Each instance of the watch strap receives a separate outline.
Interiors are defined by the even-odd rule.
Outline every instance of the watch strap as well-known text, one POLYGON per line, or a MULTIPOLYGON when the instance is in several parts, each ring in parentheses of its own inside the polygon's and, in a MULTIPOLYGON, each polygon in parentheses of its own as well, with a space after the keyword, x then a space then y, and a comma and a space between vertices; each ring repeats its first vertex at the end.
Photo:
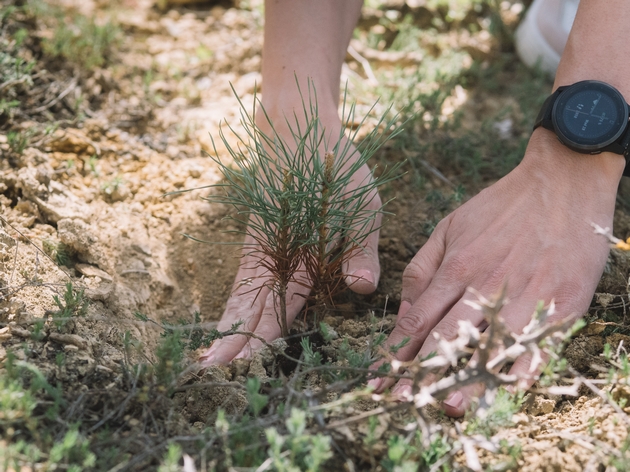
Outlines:
POLYGON ((630 123, 626 128, 626 130, 620 141, 620 145, 623 151, 623 155, 626 161, 626 165, 623 172, 622 176, 630 176, 629 153, 630 155, 630 123))

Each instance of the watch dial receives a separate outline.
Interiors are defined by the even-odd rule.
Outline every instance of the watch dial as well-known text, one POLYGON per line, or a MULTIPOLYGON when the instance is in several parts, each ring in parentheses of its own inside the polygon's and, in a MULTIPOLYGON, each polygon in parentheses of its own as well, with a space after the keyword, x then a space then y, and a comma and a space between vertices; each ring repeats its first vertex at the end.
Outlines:
POLYGON ((563 112, 563 121, 570 132, 587 140, 597 139, 608 134, 613 128, 617 127, 618 114, 615 102, 607 95, 602 92, 589 90, 581 92, 574 95, 566 102, 563 112))
POLYGON ((570 86, 560 94, 554 106, 552 117, 555 129, 562 141, 572 148, 581 152, 598 152, 619 138, 626 127, 628 122, 628 107, 622 95, 613 87, 602 82, 594 81, 583 81, 570 86))

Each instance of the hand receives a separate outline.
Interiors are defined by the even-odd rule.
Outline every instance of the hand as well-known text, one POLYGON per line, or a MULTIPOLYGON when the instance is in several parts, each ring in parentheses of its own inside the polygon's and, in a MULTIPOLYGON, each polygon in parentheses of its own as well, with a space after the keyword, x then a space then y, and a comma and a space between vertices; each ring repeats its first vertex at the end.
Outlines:
MULTIPOLYGON (((261 258, 260 248, 255 241, 250 224, 241 257, 241 262, 226 309, 217 327, 218 331, 226 331, 239 321, 243 323, 237 330, 254 333, 254 336, 234 335, 218 340, 201 356, 200 361, 203 365, 226 364, 235 358, 248 357, 263 345, 263 340, 270 342, 281 336, 281 329, 277 313, 279 305, 276 295, 270 288, 273 281, 267 268, 272 262, 261 258)), ((380 273, 378 257, 378 230, 372 230, 380 227, 381 218, 379 213, 369 228, 361 228, 368 235, 364 238, 357 233, 348 235, 354 240, 363 240, 362 250, 356 250, 342 268, 346 282, 353 291, 362 294, 372 293, 377 285, 380 273)), ((289 284, 287 296, 287 323, 289 327, 304 304, 312 285, 303 268, 296 271, 296 282, 289 284)), ((348 194, 372 178, 369 168, 364 165, 354 174, 353 179, 346 187, 344 193, 348 194)), ((329 124, 326 128, 329 139, 340 136, 341 126, 335 110, 333 115, 329 114, 327 119, 321 119, 324 125, 329 124)), ((381 206, 381 201, 375 190, 368 198, 367 210, 377 212, 381 206)), ((281 136, 290 137, 290 132, 283 118, 273 120, 276 130, 281 136)), ((349 154, 351 161, 356 162, 358 154, 353 148, 349 154)), ((259 123, 259 127, 268 126, 268 123, 259 123)), ((263 129, 270 136, 271 129, 263 129)), ((321 149, 322 156, 327 149, 321 149)), ((285 141, 292 142, 292 138, 285 141)))
MULTIPOLYGON (((395 345, 409 337, 409 342, 397 352, 396 358, 403 361, 426 357, 436 349, 435 332, 449 341, 457 336, 458 322, 466 319, 483 329, 484 325, 482 314, 463 303, 469 285, 486 296, 493 295, 507 282, 510 304, 501 312, 510 329, 519 333, 529 322, 539 300, 556 300, 556 319, 581 316, 587 309, 605 264, 609 250, 607 239, 593 233, 591 223, 611 227, 617 186, 623 170, 624 158, 610 154, 591 156, 575 153, 562 146, 547 130, 539 130, 533 135, 522 163, 508 175, 467 202, 439 223, 430 238, 404 271, 400 308, 396 325, 388 340, 388 345, 395 345)), ((450 394, 442 405, 449 416, 462 416, 473 398, 483 394, 484 385, 473 385, 450 394)), ((536 380, 528 371, 531 359, 521 356, 509 371, 523 378, 527 388, 536 380)), ((410 381, 400 381, 392 391, 401 395, 411 393, 410 381)), ((385 379, 371 381, 379 392, 392 385, 393 381, 385 379)))

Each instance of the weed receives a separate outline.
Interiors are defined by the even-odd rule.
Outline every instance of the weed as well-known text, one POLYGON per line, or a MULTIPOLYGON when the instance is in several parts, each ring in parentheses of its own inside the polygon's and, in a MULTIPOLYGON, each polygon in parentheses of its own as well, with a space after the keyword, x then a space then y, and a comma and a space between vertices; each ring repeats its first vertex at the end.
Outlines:
POLYGON ((74 13, 71 23, 66 20, 63 10, 48 5, 44 6, 39 2, 32 2, 33 11, 40 12, 40 18, 44 15, 55 20, 55 26, 52 39, 43 43, 44 52, 53 58, 61 58, 79 65, 83 68, 89 70, 105 65, 112 56, 114 48, 118 43, 122 35, 117 25, 109 21, 102 25, 97 24, 93 19, 74 13))
POLYGON ((5 115, 11 116, 12 114, 12 110, 13 110, 19 107, 20 103, 20 101, 16 100, 7 100, 3 98, 4 99, 0 99, 0 115, 7 114, 5 115))
POLYGON ((0 428, 5 434, 7 442, 6 447, 0 448, 0 469, 5 470, 21 470, 28 464, 38 463, 42 470, 54 470, 59 469, 77 472, 93 467, 96 462, 96 456, 89 448, 89 441, 79 430, 77 425, 70 425, 65 431, 50 427, 42 428, 45 423, 58 421, 60 409, 68 407, 63 397, 64 392, 61 387, 51 385, 43 374, 33 365, 23 361, 17 361, 11 352, 4 364, 6 371, 0 377, 0 428), (55 437, 55 429, 59 435, 55 437))
POLYGON ((247 379, 247 393, 249 406, 254 417, 258 417, 261 412, 269 402, 269 396, 259 393, 261 385, 260 380, 255 377, 247 379))
POLYGON ((181 470, 179 463, 182 457, 182 448, 176 443, 169 444, 162 464, 158 468, 158 472, 180 472, 181 470))
POLYGON ((47 239, 42 242, 42 247, 43 251, 47 254, 60 266, 72 267, 72 250, 65 244, 48 239, 47 239))
POLYGON ((330 437, 319 434, 312 435, 306 430, 307 422, 307 413, 303 410, 294 408, 286 422, 287 435, 282 435, 274 428, 269 428, 264 431, 269 445, 268 456, 274 469, 280 472, 290 472, 300 470, 311 472, 318 472, 322 464, 332 456, 330 445, 330 437))
POLYGON ((416 433, 408 439, 395 435, 390 438, 388 442, 387 457, 382 460, 381 464, 386 471, 391 472, 407 471, 414 472, 433 466, 451 450, 451 446, 447 438, 440 434, 436 434, 434 438, 429 442, 429 447, 425 449, 422 444, 420 433, 416 433))
POLYGON ((523 399, 523 394, 513 395, 509 393, 501 387, 498 391, 492 403, 483 413, 477 412, 469 421, 465 432, 470 435, 475 434, 482 434, 488 438, 497 432, 500 428, 505 427, 511 424, 513 415, 520 410, 523 399))
POLYGON ((63 328, 74 316, 85 316, 87 313, 89 302, 84 294, 84 290, 75 290, 72 283, 68 282, 66 285, 66 290, 63 295, 63 300, 60 299, 58 295, 54 295, 53 298, 55 304, 59 309, 50 313, 52 315, 54 323, 58 328, 63 328))
POLYGON ((26 131, 12 131, 7 134, 7 143, 9 147, 10 152, 16 155, 22 155, 25 149, 30 145, 31 139, 35 133, 33 130, 28 130, 26 131))
POLYGON ((86 164, 86 165, 89 170, 91 174, 98 178, 100 175, 100 171, 97 165, 98 161, 98 159, 96 155, 92 155, 88 160, 86 164))
POLYGON ((155 375, 157 384, 163 388, 171 386, 181 373, 183 369, 182 362, 184 358, 184 351, 185 345, 180 334, 172 330, 167 330, 162 333, 160 342, 157 349, 156 354, 158 360, 154 368, 155 375))
POLYGON ((101 190, 105 195, 110 196, 116 193, 119 189, 124 183, 124 181, 121 176, 117 176, 112 179, 106 182, 101 185, 101 190))

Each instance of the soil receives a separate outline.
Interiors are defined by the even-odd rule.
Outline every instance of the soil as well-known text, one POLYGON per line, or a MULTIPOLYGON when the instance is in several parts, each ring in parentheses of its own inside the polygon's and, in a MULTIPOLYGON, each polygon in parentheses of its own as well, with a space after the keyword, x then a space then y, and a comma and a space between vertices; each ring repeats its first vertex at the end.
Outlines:
MULTIPOLYGON (((20 158, 0 159, 0 288, 0 327, 10 327, 1 333, 0 362, 11 350, 72 390, 94 390, 122 382, 118 374, 129 359, 155 361, 163 323, 194 322, 198 312, 203 327, 210 330, 221 317, 238 264, 237 246, 197 243, 185 235, 206 241, 237 242, 228 232, 236 227, 224 218, 231 209, 202 200, 208 189, 165 195, 173 191, 205 187, 221 181, 219 171, 205 152, 213 152, 211 136, 221 158, 228 158, 218 138, 221 121, 238 129, 239 106, 229 84, 250 109, 260 80, 263 17, 258 3, 243 5, 205 3, 158 10, 150 0, 123 0, 116 16, 125 36, 114 64, 81 79, 82 94, 96 98, 89 116, 73 124, 63 124, 42 143, 26 148, 20 158), (31 339, 33 327, 57 309, 52 296, 62 294, 68 281, 84 291, 90 302, 87 315, 68 324, 59 338, 47 322, 42 340, 31 339), (67 266, 58 265, 49 247, 62 247, 70 261, 67 266), (140 350, 128 351, 124 338, 126 332, 141 344, 140 350), (63 369, 54 364, 59 352, 67 357, 63 369), (138 313, 156 322, 143 321, 138 313)), ((628 435, 625 425, 601 399, 581 390, 581 396, 552 398, 532 394, 512 426, 502 429, 500 436, 521 441, 518 470, 593 471, 607 460, 606 447, 619 451, 628 435), (596 438, 601 444, 584 439, 580 435, 596 438)), ((423 222, 436 221, 460 204, 455 198, 441 205, 425 197, 438 190, 449 197, 454 190, 434 173, 424 172, 424 186, 418 187, 412 171, 385 191, 387 198, 395 197, 381 233, 380 252, 382 275, 377 293, 366 297, 347 295, 325 321, 352 345, 363 346, 373 330, 370 316, 375 313, 385 333, 394 327, 403 269, 430 234, 423 222)), ((601 358, 605 343, 628 346, 630 320, 626 317, 630 255, 613 251, 588 316, 589 326, 566 347, 566 359, 579 372, 596 379, 605 364, 601 358)), ((242 389, 223 385, 174 396, 187 425, 172 428, 202 428, 221 406, 229 413, 241 413, 248 404, 242 389)), ((248 376, 269 377, 269 360, 256 359, 208 369, 201 377, 190 377, 189 382, 244 382, 248 376)), ((465 114, 490 116, 514 103, 514 98, 472 87, 462 104, 454 92, 449 103, 465 114)), ((369 464, 371 457, 385 454, 387 433, 384 428, 373 450, 366 449, 365 432, 360 425, 337 438, 343 445, 344 437, 358 463, 369 464)), ((491 59, 497 44, 474 36, 465 46, 473 58, 491 59)), ((615 235, 630 236, 630 217, 621 203, 615 219, 615 235)), ((97 17, 106 13, 96 1, 65 5, 97 17)), ((394 145, 388 145, 378 159, 395 161, 407 157, 394 145)), ((467 186, 466 199, 496 178, 490 174, 467 186)), ((448 180, 460 184, 465 178, 457 168, 441 167, 448 180)), ((27 130, 44 119, 34 115, 31 121, 13 122, 13 129, 27 130)), ((481 457, 484 464, 498 464, 504 459, 488 452, 481 457)), ((0 152, 9 157, 6 129, 0 136, 0 152)), ((369 28, 374 12, 367 7, 361 27, 369 28)), ((362 69, 352 61, 346 74, 362 75, 362 69)), ((355 406, 357 412, 374 406, 369 402, 355 406)), ((446 426, 455 422, 435 414, 446 426)))

